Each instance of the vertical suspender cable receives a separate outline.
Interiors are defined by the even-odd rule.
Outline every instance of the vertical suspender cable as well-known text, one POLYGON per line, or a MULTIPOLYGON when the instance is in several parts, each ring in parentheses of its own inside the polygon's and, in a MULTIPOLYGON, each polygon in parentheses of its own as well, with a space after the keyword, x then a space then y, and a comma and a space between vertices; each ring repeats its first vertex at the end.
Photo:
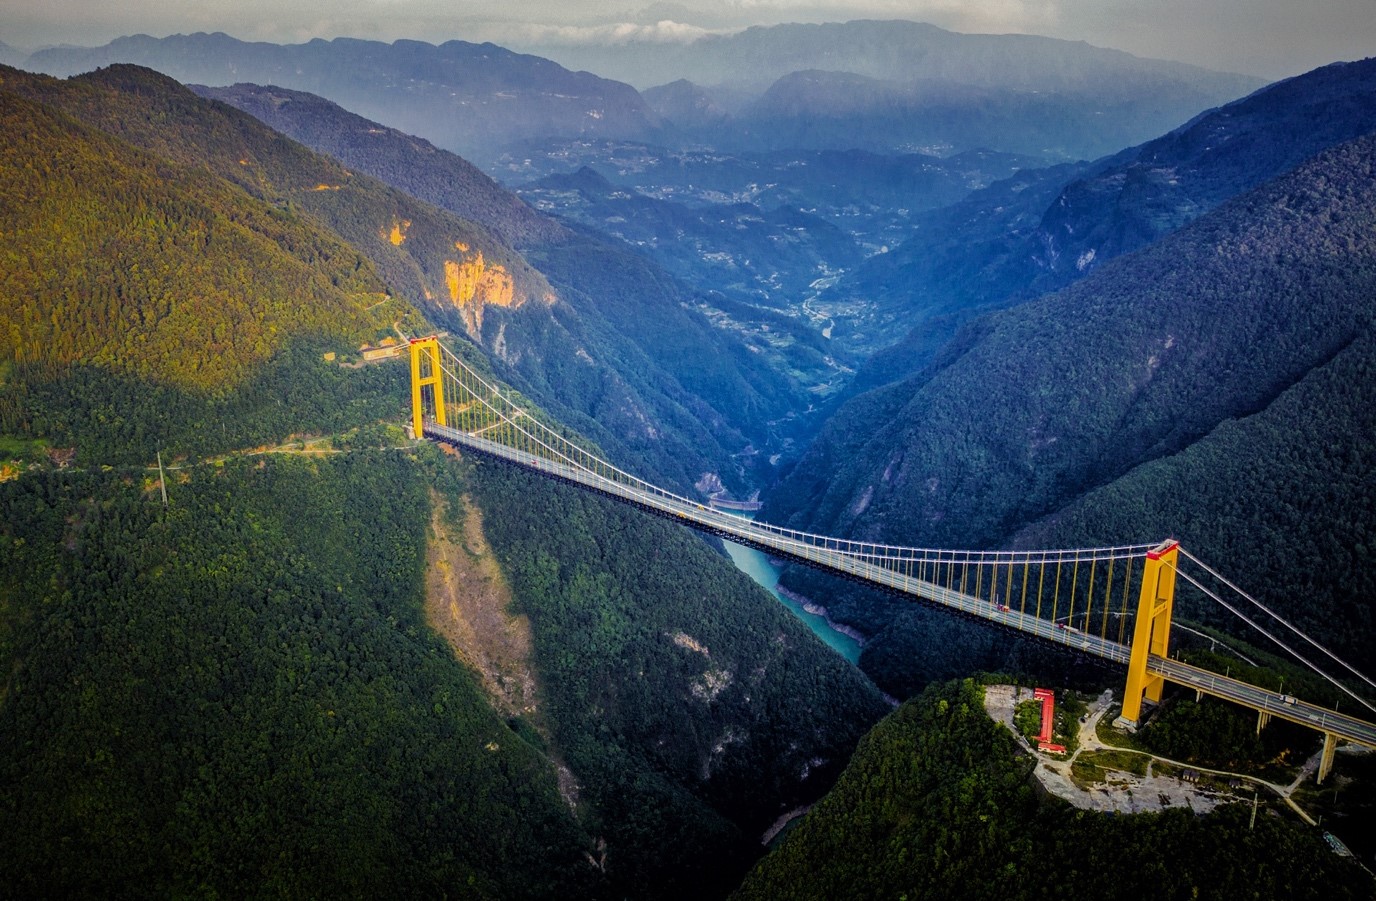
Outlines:
POLYGON ((1110 616, 1111 608, 1111 596, 1116 558, 1110 556, 1109 563, 1109 569, 1105 584, 1104 612, 1101 618, 1101 622, 1100 639, 1106 639, 1107 627, 1110 616))
POLYGON ((1127 571, 1124 577, 1124 589, 1118 627, 1118 644, 1124 644, 1126 628, 1129 617, 1128 613, 1129 597, 1132 581, 1134 557, 1129 556, 1127 560, 1127 571))
POLYGON ((1097 563, 1097 556, 1091 559, 1091 569, 1087 594, 1087 605, 1085 613, 1084 622, 1082 628, 1088 634, 1091 630, 1091 624, 1093 595, 1097 563))

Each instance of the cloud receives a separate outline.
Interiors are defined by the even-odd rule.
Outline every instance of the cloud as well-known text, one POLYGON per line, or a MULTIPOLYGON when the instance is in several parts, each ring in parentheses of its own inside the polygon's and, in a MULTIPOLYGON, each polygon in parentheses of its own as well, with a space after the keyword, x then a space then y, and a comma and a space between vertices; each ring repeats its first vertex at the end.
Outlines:
POLYGON ((688 44, 707 35, 732 30, 712 29, 665 19, 651 23, 619 22, 594 25, 546 25, 513 23, 488 26, 485 30, 495 36, 487 38, 501 44, 502 37, 513 42, 549 46, 610 45, 634 43, 688 44))
POLYGON ((856 19, 901 19, 930 22, 953 30, 972 32, 1003 32, 1036 30, 1060 19, 1062 0, 982 0, 978 4, 965 0, 697 0, 689 7, 672 0, 660 0, 636 12, 624 14, 624 18, 635 21, 656 21, 667 18, 712 27, 735 26, 789 22, 832 22, 856 19))

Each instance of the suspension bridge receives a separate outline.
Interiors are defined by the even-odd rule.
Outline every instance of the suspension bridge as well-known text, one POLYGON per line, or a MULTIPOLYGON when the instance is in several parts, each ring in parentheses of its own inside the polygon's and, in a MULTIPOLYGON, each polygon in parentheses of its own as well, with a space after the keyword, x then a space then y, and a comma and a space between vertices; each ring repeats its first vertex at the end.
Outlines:
POLYGON ((1376 749, 1376 723, 1172 659, 1169 655, 1171 623, 1178 579, 1183 581, 1260 631, 1375 716, 1376 705, 1289 646, 1303 641, 1344 672, 1346 679, 1376 690, 1376 684, 1172 541, 1101 548, 1022 551, 975 551, 904 547, 823 536, 754 521, 665 490, 617 468, 520 404, 516 395, 482 377, 434 337, 410 340, 413 434, 526 468, 741 544, 938 606, 1126 667, 1127 673, 1120 724, 1136 729, 1145 704, 1160 702, 1167 681, 1258 711, 1258 730, 1274 717, 1314 729, 1325 737, 1317 780, 1328 776, 1339 739, 1376 749), (1254 620, 1267 616, 1290 634, 1289 643, 1254 620))

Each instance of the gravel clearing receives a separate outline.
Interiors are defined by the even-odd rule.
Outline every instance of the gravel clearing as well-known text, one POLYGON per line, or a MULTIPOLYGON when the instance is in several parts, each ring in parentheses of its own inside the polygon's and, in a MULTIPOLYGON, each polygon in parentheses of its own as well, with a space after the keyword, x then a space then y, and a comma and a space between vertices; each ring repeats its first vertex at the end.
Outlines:
POLYGON ((1022 747, 1036 759, 1035 776, 1050 793, 1082 809, 1128 813, 1158 811, 1173 807, 1184 807, 1199 813, 1205 813, 1225 803, 1250 798, 1250 792, 1244 797, 1205 789, 1179 778, 1154 774, 1155 761, 1148 768, 1146 777, 1119 771, 1108 771, 1106 782, 1086 788, 1079 787, 1071 778, 1071 766, 1075 758, 1086 751, 1109 748, 1096 737, 1096 725, 1112 703, 1112 693, 1107 691, 1091 703, 1089 713, 1080 726, 1079 747, 1073 755, 1064 758, 1035 750, 1015 729, 1012 716, 1017 703, 1033 699, 1032 689, 995 684, 985 689, 985 706, 990 717, 1008 728, 1022 747))

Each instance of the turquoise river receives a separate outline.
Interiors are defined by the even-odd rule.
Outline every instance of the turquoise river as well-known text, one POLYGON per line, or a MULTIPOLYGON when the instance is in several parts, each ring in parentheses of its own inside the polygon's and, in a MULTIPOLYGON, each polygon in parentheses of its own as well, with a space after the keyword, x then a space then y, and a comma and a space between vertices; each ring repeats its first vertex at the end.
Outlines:
POLYGON ((728 541, 723 541, 728 554, 735 565, 767 590, 799 618, 825 643, 850 662, 855 663, 859 660, 860 644, 855 638, 838 631, 829 624, 825 616, 808 612, 799 602, 778 590, 779 570, 763 552, 728 541))

